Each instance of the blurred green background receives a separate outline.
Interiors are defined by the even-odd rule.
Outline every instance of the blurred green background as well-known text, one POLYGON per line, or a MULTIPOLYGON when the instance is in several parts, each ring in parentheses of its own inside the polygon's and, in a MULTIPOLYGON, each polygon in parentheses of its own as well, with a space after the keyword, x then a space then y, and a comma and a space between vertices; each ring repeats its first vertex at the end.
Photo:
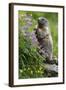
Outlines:
POLYGON ((43 12, 38 12, 26 11, 28 12, 24 11, 19 11, 18 13, 19 29, 19 77, 20 79, 25 78, 33 78, 44 77, 48 77, 48 75, 46 75, 45 70, 43 66, 43 62, 44 58, 38 53, 38 47, 34 46, 31 45, 31 41, 30 38, 26 38, 24 34, 24 31, 28 30, 28 32, 30 32, 34 31, 35 26, 37 25, 37 21, 39 17, 43 17, 47 18, 49 22, 49 26, 51 33, 53 41, 53 56, 57 58, 58 58, 58 15, 57 13, 43 12), (29 19, 29 24, 27 23, 28 21, 29 19))

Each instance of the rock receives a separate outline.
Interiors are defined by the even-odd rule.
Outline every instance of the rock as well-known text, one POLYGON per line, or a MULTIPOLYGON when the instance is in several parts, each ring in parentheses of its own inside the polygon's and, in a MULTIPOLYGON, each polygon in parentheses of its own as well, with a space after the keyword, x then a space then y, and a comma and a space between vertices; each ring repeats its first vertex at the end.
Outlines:
POLYGON ((54 64, 44 64, 44 68, 49 71, 53 71, 57 73, 58 73, 58 66, 54 64))
POLYGON ((52 64, 44 64, 44 69, 45 69, 44 73, 45 71, 44 76, 47 77, 57 77, 58 75, 58 65, 52 64))

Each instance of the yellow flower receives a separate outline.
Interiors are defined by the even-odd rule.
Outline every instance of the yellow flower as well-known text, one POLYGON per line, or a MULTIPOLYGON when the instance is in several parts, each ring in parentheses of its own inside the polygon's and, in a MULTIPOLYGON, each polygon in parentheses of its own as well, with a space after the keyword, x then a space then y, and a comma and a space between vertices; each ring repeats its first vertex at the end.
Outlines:
POLYGON ((30 70, 30 68, 27 69, 30 70))
POLYGON ((39 70, 42 70, 42 67, 40 67, 39 70))
POLYGON ((24 70, 20 70, 21 74, 23 71, 24 70))
POLYGON ((37 72, 40 73, 39 69, 37 72))
POLYGON ((33 74, 33 71, 31 71, 31 74, 33 74))

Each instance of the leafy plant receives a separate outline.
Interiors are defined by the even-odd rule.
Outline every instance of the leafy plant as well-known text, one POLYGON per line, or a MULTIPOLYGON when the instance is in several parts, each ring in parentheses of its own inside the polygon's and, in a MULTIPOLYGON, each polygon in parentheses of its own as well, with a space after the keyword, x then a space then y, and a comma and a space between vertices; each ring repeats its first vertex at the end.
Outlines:
POLYGON ((31 46, 31 41, 30 41, 25 37, 22 35, 19 37, 19 78, 31 78, 32 77, 33 78, 38 77, 42 77, 44 72, 44 69, 42 65, 43 63, 44 58, 37 52, 37 48, 31 46))

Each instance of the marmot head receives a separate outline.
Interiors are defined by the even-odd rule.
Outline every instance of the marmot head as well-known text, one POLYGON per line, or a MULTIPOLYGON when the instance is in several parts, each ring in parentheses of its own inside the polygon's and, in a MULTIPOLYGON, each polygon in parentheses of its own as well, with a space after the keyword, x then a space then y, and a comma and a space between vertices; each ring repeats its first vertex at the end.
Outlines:
POLYGON ((39 17, 38 20, 38 27, 41 28, 49 26, 48 25, 48 20, 47 19, 43 17, 39 17))

